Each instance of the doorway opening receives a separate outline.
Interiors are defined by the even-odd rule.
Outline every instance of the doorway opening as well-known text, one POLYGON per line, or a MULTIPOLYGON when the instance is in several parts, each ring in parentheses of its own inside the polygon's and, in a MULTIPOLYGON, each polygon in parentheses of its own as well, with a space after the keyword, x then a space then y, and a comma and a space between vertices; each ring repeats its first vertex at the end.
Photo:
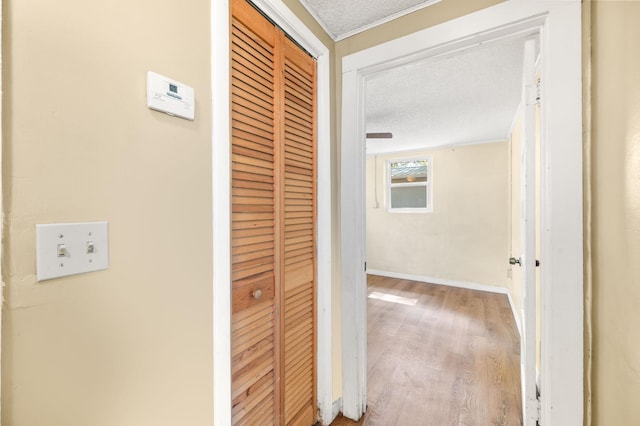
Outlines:
MULTIPOLYGON (((544 59, 540 73, 545 84, 542 88, 541 186, 543 195, 541 214, 541 244, 545 268, 541 271, 542 331, 541 413, 543 422, 551 424, 582 424, 582 223, 580 5, 576 2, 530 4, 514 0, 357 53, 343 59, 341 211, 343 362, 343 413, 350 418, 359 418, 367 406, 366 374, 366 328, 367 324, 365 254, 365 166, 365 88, 368 77, 392 68, 439 57, 514 35, 540 37, 540 46, 544 59)), ((525 425, 534 420, 532 407, 525 406, 525 425)))
POLYGON ((367 76, 365 84, 365 124, 368 135, 387 135, 366 140, 366 242, 368 293, 368 419, 380 408, 376 402, 390 395, 377 393, 376 382, 382 380, 405 398, 430 401, 403 407, 401 416, 439 415, 437 423, 449 422, 452 416, 468 416, 483 424, 499 418, 508 424, 522 422, 519 349, 521 294, 520 271, 506 261, 512 256, 520 257, 520 149, 523 115, 524 55, 528 34, 502 38, 447 55, 403 65, 367 76), (414 374, 429 378, 430 387, 414 386, 398 373, 406 362, 414 366, 414 374), (435 357, 427 349, 415 350, 417 342, 431 342, 439 348, 435 357), (464 348, 465 362, 454 362, 462 353, 457 341, 469 343, 464 348), (416 301, 412 307, 399 306, 398 297, 416 301), (509 249, 514 235, 518 238, 514 250, 509 249), (383 367, 390 363, 395 366, 391 371, 383 367))

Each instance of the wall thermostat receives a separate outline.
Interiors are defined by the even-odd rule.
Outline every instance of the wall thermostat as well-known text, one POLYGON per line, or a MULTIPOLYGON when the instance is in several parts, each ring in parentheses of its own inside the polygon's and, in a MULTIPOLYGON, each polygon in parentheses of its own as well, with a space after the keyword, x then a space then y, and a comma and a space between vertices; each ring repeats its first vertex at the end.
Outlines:
POLYGON ((147 77, 147 104, 149 108, 171 115, 191 120, 194 120, 195 106, 195 96, 193 88, 171 79, 148 70, 147 77))

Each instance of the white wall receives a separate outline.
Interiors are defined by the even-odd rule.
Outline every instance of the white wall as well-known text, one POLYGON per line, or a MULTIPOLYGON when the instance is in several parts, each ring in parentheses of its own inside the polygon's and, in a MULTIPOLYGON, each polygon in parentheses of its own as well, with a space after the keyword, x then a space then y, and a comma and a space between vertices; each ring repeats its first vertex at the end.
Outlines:
POLYGON ((444 280, 469 282, 486 285, 506 287, 508 283, 507 275, 509 239, 509 205, 508 174, 509 152, 507 142, 490 143, 413 152, 409 156, 429 155, 432 159, 433 175, 432 187, 433 195, 433 213, 389 213, 386 208, 386 161, 393 158, 408 157, 407 153, 375 156, 367 158, 367 269, 422 276, 444 280), (374 207, 376 195, 379 202, 379 208, 374 207))

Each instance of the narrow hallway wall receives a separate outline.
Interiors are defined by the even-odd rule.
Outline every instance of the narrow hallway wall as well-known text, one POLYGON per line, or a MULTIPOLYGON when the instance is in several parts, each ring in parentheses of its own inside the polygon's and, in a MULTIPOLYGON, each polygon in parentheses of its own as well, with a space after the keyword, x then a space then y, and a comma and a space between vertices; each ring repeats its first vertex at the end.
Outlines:
POLYGON ((4 267, 5 277, 2 344, 2 424, 67 426, 212 425, 212 419, 211 186, 210 6, 208 1, 198 0, 187 5, 146 0, 97 2, 73 0, 24 2, 9 0, 3 2, 4 156, 4 267), (109 221, 110 266, 109 270, 41 282, 35 280, 35 224, 97 220, 109 221), (149 110, 146 105, 146 73, 149 69, 194 87, 196 119, 192 122, 149 110))
POLYGON ((634 41, 640 39, 640 3, 619 1, 611 2, 597 1, 591 3, 592 17, 592 115, 593 125, 591 158, 593 170, 591 176, 593 204, 592 214, 593 294, 593 424, 599 426, 640 424, 640 406, 637 402, 640 392, 640 293, 640 146, 640 54, 634 41))

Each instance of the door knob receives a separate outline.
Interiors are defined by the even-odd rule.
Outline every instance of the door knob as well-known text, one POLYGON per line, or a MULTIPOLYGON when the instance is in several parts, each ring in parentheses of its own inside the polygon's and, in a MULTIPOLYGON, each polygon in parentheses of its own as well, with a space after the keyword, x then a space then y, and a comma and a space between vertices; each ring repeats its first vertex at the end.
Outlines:
MULTIPOLYGON (((512 257, 510 258, 509 259, 509 263, 512 265, 516 265, 516 264, 521 266, 521 258, 516 258, 512 257)), ((535 261, 535 266, 538 267, 540 266, 540 261, 538 260, 535 261)))

